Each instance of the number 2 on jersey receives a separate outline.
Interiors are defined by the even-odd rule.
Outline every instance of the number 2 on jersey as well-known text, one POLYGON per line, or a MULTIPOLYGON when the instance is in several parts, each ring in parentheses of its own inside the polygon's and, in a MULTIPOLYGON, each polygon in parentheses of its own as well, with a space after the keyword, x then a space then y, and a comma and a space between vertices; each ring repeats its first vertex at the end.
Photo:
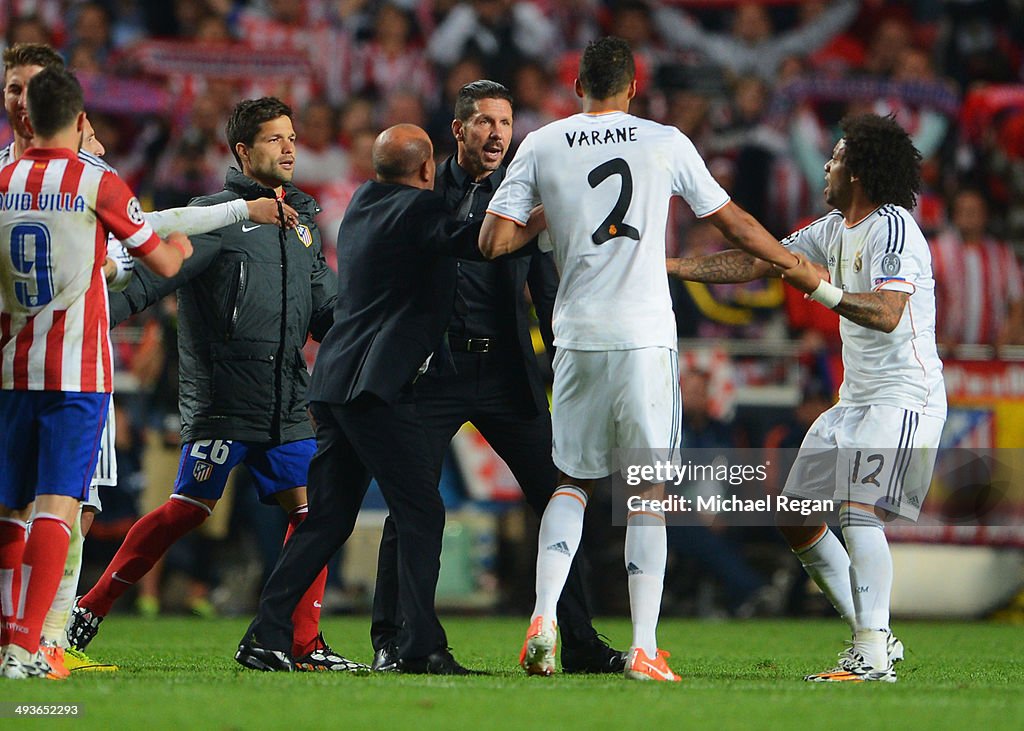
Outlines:
POLYGON ((596 188, 604 181, 614 175, 619 175, 621 179, 621 187, 619 196, 613 208, 598 229, 594 231, 591 238, 595 245, 600 245, 616 237, 624 237, 636 240, 640 239, 640 232, 636 229, 623 221, 631 202, 633 187, 631 172, 627 162, 621 158, 615 158, 599 165, 588 174, 588 181, 591 188, 596 188))
POLYGON ((51 269, 51 240, 50 233, 44 225, 37 223, 25 223, 12 227, 10 235, 11 255, 15 281, 14 285, 15 295, 19 303, 26 307, 39 307, 47 305, 53 298, 54 288, 51 269))

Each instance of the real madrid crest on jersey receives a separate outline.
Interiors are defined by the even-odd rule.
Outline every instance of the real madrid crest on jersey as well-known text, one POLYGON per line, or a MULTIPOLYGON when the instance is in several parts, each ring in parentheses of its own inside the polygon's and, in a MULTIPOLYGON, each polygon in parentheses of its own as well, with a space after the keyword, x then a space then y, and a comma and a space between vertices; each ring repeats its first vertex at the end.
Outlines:
POLYGON ((859 273, 862 269, 863 262, 862 261, 862 255, 860 251, 857 251, 855 255, 852 268, 854 273, 859 273))
POLYGON ((313 237, 310 228, 304 224, 298 224, 295 229, 299 239, 307 249, 313 244, 313 237))
POLYGON ((889 253, 884 255, 881 261, 881 265, 882 273, 888 276, 893 276, 899 273, 901 268, 901 261, 899 255, 895 253, 889 253))

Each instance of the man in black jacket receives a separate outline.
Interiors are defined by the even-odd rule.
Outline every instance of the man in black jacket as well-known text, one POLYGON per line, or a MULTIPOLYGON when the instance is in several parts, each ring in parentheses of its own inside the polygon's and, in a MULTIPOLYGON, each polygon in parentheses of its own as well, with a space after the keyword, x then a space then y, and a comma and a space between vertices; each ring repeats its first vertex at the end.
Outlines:
MULTIPOLYGON (((559 279, 550 255, 538 252, 527 258, 503 258, 495 262, 458 260, 455 309, 447 333, 457 373, 442 375, 429 371, 416 382, 416 405, 429 437, 429 462, 439 470, 450 440, 465 422, 472 422, 507 464, 518 481, 532 510, 540 517, 556 486, 557 472, 551 457, 551 424, 545 385, 534 352, 524 291, 527 285, 538 313, 542 335, 552 357, 551 316, 559 279)), ((505 176, 503 160, 511 140, 513 117, 511 92, 502 84, 480 79, 462 87, 456 99, 452 129, 458 152, 439 167, 434 189, 442 195, 449 211, 457 220, 481 222, 492 195, 505 176)), ((574 565, 557 611, 563 640, 562 663, 564 672, 623 672, 624 654, 612 649, 599 638, 592 625, 580 572, 574 565)), ((393 665, 401 637, 401 617, 398 611, 397 534, 390 516, 385 522, 378 563, 371 637, 375 650, 374 669, 387 669, 393 665)))
MULTIPOLYGON (((374 143, 373 158, 377 179, 358 188, 339 231, 339 295, 333 324, 318 353, 309 394, 311 413, 316 422, 317 452, 309 466, 310 514, 286 546, 264 589, 257 615, 239 646, 236 661, 252 669, 290 671, 295 665, 288 652, 293 606, 315 576, 350 535, 372 474, 387 501, 397 532, 399 608, 406 621, 395 669, 403 673, 468 674, 447 649, 447 640, 434 606, 445 511, 437 489, 438 465, 431 459, 428 434, 416 408, 413 384, 428 368, 452 372, 451 358, 442 341, 455 304, 456 254, 471 255, 478 226, 454 224, 442 197, 432 191, 435 170, 431 140, 421 128, 406 124, 386 129, 374 143)), ((533 237, 539 226, 526 226, 521 235, 533 237)))
MULTIPOLYGON (((295 139, 290 108, 275 98, 262 98, 237 104, 227 125, 227 138, 241 170, 229 169, 223 192, 193 201, 196 206, 238 199, 277 198, 298 213, 292 229, 244 221, 195 238, 200 253, 175 277, 164 281, 138 274, 123 293, 111 296, 112 322, 118 322, 178 289, 179 321, 179 402, 182 420, 182 458, 173 494, 165 504, 137 521, 96 586, 77 603, 69 635, 78 648, 86 646, 116 599, 148 572, 174 542, 206 520, 222 494, 229 471, 242 462, 249 467, 263 502, 280 504, 289 514, 289 535, 307 514, 306 475, 315 446, 304 403, 309 379, 301 348, 309 335, 320 341, 332 322, 336 283, 323 258, 314 200, 291 184, 295 160, 295 139)), ((361 667, 332 652, 318 632, 320 602, 326 574, 322 572, 296 610, 292 651, 298 670, 352 670, 361 667)))

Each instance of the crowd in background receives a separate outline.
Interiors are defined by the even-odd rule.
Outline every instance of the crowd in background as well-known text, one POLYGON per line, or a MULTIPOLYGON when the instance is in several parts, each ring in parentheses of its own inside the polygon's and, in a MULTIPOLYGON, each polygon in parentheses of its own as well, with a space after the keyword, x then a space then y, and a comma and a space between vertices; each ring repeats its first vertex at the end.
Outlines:
MULTIPOLYGON (((1004 346, 1024 344, 1024 288, 1018 259, 1024 251, 1024 3, 1014 0, 766 0, 467 0, 102 0, 0 0, 0 31, 6 43, 45 42, 59 48, 84 84, 90 118, 111 162, 152 209, 183 205, 193 197, 219 190, 231 158, 223 137, 227 112, 242 98, 274 94, 293 106, 298 139, 295 184, 317 197, 328 262, 335 266, 334 236, 353 191, 373 174, 369 150, 378 131, 398 122, 412 122, 429 130, 439 157, 454 152, 451 124, 454 93, 468 81, 487 77, 508 84, 515 98, 514 144, 538 126, 579 110, 572 88, 580 50, 588 39, 611 33, 629 41, 638 59, 639 92, 630 111, 677 127, 692 139, 716 177, 738 202, 780 237, 824 213, 824 169, 842 116, 859 111, 890 113, 910 132, 924 159, 924 185, 914 214, 932 243, 938 302, 938 340, 945 346, 987 344, 998 358, 1004 346)), ((773 281, 731 286, 672 283, 681 338, 804 338, 815 349, 838 347, 836 316, 773 281)), ((173 465, 175 421, 174 313, 172 304, 137 321, 121 363, 151 396, 136 420, 125 419, 121 445, 128 446, 148 426, 150 447, 166 446, 173 465)), ((734 439, 714 403, 721 368, 695 367, 686 409, 690 434, 734 439), (695 408, 711 389, 710 409, 695 408)), ((727 246, 715 228, 698 222, 682 203, 672 210, 667 254, 704 254, 727 246)), ((766 582, 732 561, 722 570, 730 607, 747 606, 766 582)), ((825 368, 814 368, 805 390, 823 409, 836 386, 825 368)), ((796 434, 806 414, 790 419, 796 434)), ((0 140, 11 136, 2 122, 0 140)))
MULTIPOLYGON (((740 203, 780 236, 822 214, 823 169, 841 116, 863 110, 896 114, 925 157, 925 183, 915 215, 936 246, 940 297, 958 315, 939 324, 942 343, 1002 345, 1024 343, 1024 300, 1015 250, 1024 239, 1024 6, 1012 0, 770 0, 762 3, 719 0, 177 0, 165 4, 135 0, 0 0, 6 42, 45 41, 61 49, 86 86, 91 116, 111 162, 155 208, 174 206, 219 187, 230 158, 222 133, 226 112, 239 98, 275 94, 296 108, 300 148, 295 182, 319 199, 325 239, 332 239, 353 190, 370 175, 369 150, 376 132, 401 120, 427 127, 440 157, 453 152, 450 124, 453 92, 469 80, 486 76, 507 84, 516 96, 515 143, 535 127, 578 110, 571 87, 579 51, 587 39, 612 32, 629 40, 640 61, 640 91, 633 108, 637 113, 680 128, 695 142, 716 176, 740 203)), ((787 300, 779 285, 713 288, 679 285, 676 290, 681 336, 778 336, 808 326, 802 302, 787 300)), ((669 232, 669 254, 724 246, 714 229, 698 225, 680 205, 669 232)), ((834 322, 812 324, 831 340, 834 322)))

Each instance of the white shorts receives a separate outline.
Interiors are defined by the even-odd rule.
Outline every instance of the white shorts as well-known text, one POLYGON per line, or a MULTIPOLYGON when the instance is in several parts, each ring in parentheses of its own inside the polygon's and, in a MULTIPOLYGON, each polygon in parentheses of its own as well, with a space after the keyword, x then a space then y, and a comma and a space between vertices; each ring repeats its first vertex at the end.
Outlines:
POLYGON ((885 405, 850 407, 835 406, 821 414, 811 426, 802 443, 799 455, 791 471, 783 495, 873 505, 910 520, 916 520, 928 491, 945 419, 885 405))
POLYGON ((628 463, 652 464, 657 461, 678 461, 681 436, 682 413, 677 351, 668 348, 653 347, 618 351, 584 351, 558 348, 553 362, 554 372, 552 415, 553 441, 552 451, 554 464, 568 476, 584 479, 593 479, 607 476, 626 466, 617 450, 628 450, 628 463))
POLYGON ((99 493, 99 485, 95 483, 90 484, 87 498, 82 503, 83 509, 89 509, 96 513, 102 512, 102 505, 99 493))
POLYGON ((108 408, 108 416, 100 440, 100 444, 95 472, 91 481, 91 486, 101 485, 106 486, 117 486, 117 467, 115 447, 116 429, 113 400, 111 397, 108 408))

